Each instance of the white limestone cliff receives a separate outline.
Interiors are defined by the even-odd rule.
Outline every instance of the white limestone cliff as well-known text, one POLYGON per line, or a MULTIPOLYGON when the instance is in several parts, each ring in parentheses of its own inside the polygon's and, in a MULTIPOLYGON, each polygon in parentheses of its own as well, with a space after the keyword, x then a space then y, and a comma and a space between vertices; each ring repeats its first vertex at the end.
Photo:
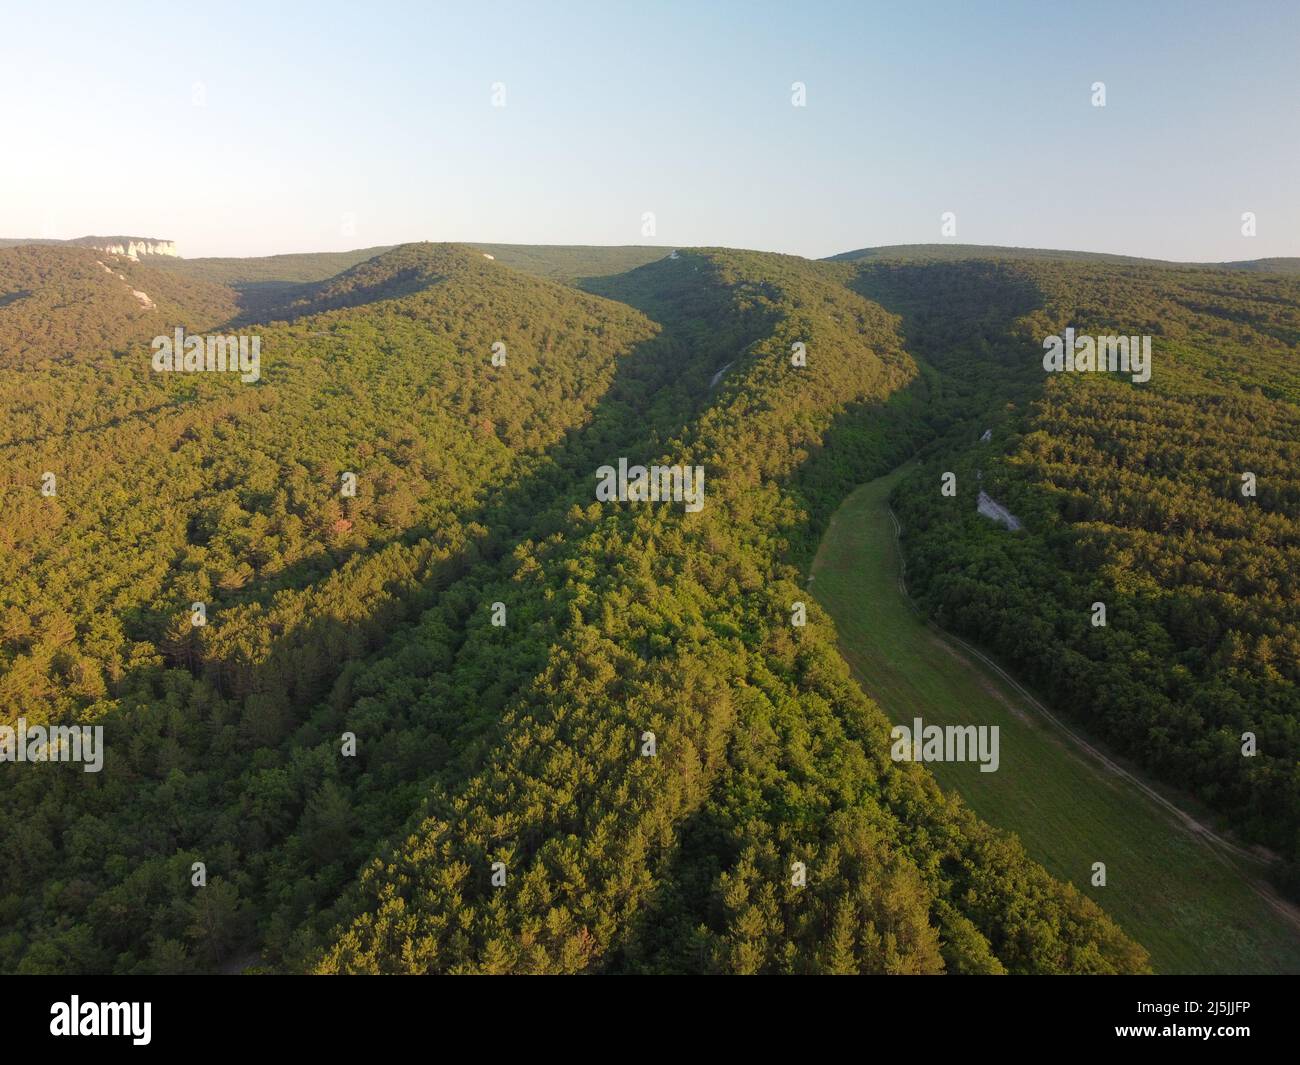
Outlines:
POLYGON ((68 242, 77 245, 89 247, 112 254, 123 256, 137 262, 141 257, 152 255, 178 257, 178 252, 174 241, 139 237, 85 237, 68 242))

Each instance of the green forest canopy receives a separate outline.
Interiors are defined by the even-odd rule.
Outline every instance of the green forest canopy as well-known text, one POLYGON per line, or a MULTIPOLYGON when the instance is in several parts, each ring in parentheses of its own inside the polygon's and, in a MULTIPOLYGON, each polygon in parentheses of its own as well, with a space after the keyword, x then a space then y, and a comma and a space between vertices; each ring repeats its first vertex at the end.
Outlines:
POLYGON ((888 722, 849 678, 828 620, 811 606, 806 627, 788 624, 803 562, 846 491, 920 450, 932 466, 898 494, 910 567, 931 610, 1010 656, 1067 708, 1292 860, 1296 849, 1294 461, 1296 282, 1270 274, 1106 262, 809 260, 727 249, 518 252, 518 271, 503 247, 420 244, 345 261, 228 267, 183 260, 134 264, 85 249, 28 246, 0 251, 0 587, 0 711, 11 720, 98 722, 107 732, 105 772, 4 764, 0 801, 0 970, 24 972, 177 972, 217 969, 252 950, 276 968, 330 972, 1134 972, 1147 958, 1095 905, 938 789, 924 768, 888 759, 888 722), (1116 322, 1159 335, 1155 388, 1044 379, 1032 342, 1044 330, 1116 322), (196 332, 232 323, 261 335, 262 380, 149 371, 149 338, 181 324, 196 332), (593 470, 618 458, 705 466, 705 510, 596 504, 593 470), (972 465, 1028 527, 1015 537, 974 517, 972 465), (1251 508, 1231 495, 1227 442, 1259 468, 1261 493, 1251 508), (1245 720, 1259 728, 1263 755, 1245 768, 1217 745, 1245 720), (1083 611, 1098 596, 1115 603, 1100 639, 1083 611), (959 498, 938 497, 938 469, 958 469, 959 498), (988 421, 996 441, 975 451, 971 429, 988 421), (40 494, 43 472, 58 472, 57 496, 40 494), (190 886, 194 861, 207 866, 208 888, 190 886), (808 366, 790 366, 792 344, 806 345, 808 366))

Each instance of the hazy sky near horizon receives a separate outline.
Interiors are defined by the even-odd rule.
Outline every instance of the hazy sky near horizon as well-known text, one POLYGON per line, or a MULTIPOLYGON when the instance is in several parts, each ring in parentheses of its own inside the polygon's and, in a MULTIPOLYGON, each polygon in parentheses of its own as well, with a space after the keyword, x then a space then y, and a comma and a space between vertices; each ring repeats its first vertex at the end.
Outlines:
POLYGON ((1183 260, 1226 260, 1300 254, 1300 2, 1072 3, 622 3, 338 3, 106 4, 97 1, 9 7, 0 39, 0 90, 6 103, 0 181, 0 237, 63 237, 115 233, 175 239, 185 257, 335 250, 413 240, 543 243, 724 245, 820 256, 876 244, 954 242, 1079 249, 1183 260), (956 238, 941 236, 941 215, 956 213, 956 238), (1241 235, 1244 211, 1256 213, 1257 237, 1241 235), (806 107, 792 106, 793 82, 806 85, 806 107), (1106 83, 1106 107, 1092 106, 1095 81, 1106 83), (505 84, 505 107, 493 106, 493 83, 505 84), (655 235, 643 236, 643 213, 655 213, 655 235))

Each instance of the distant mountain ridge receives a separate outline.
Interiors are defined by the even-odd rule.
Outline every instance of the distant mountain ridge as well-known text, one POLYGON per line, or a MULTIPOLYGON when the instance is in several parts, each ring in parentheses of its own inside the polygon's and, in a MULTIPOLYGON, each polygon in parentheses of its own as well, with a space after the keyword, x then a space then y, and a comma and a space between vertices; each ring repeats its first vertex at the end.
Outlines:
POLYGON ((170 240, 148 237, 116 236, 87 236, 67 241, 70 245, 89 247, 137 260, 142 256, 158 256, 179 257, 175 242, 170 240))
POLYGON ((1219 262, 1186 262, 1095 252, 966 244, 917 244, 868 247, 835 254, 821 261, 856 262, 868 260, 886 260, 904 262, 955 261, 975 259, 1066 262, 1160 266, 1182 269, 1219 269, 1300 274, 1300 257, 1277 257, 1219 262))
POLYGON ((60 245, 91 248, 112 254, 121 255, 137 262, 143 256, 180 257, 174 240, 149 237, 113 235, 109 236, 88 236, 67 240, 45 239, 0 239, 0 248, 27 245, 60 245))
MULTIPOLYGON (((181 258, 174 240, 112 234, 63 240, 43 238, 0 238, 0 248, 28 245, 64 245, 89 247, 138 260, 141 255, 175 260, 188 276, 241 288, 270 283, 321 281, 400 245, 382 245, 337 252, 289 253, 269 256, 181 258)), ((1004 259, 1164 266, 1186 269, 1216 269, 1293 274, 1300 273, 1300 257, 1266 257, 1246 260, 1191 262, 1098 252, 991 245, 935 243, 873 246, 841 252, 814 261, 857 262, 868 260, 919 261, 957 261, 975 259, 1004 259)), ((673 249, 667 246, 635 245, 569 245, 456 242, 485 253, 516 269, 572 284, 587 276, 604 276, 629 270, 667 256, 673 249)))

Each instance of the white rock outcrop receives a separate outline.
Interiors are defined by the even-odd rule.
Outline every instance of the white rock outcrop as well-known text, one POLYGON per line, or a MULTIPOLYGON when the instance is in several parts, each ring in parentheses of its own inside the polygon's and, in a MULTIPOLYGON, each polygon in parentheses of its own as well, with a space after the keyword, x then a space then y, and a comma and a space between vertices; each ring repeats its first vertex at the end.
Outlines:
POLYGON ((978 493, 977 508, 980 514, 1003 525, 1011 531, 1018 531, 1023 527, 1021 522, 1012 513, 982 490, 978 493))
POLYGON ((75 245, 89 247, 112 254, 119 255, 137 261, 143 256, 152 255, 178 257, 178 252, 174 241, 139 237, 93 237, 80 238, 67 242, 75 245))

